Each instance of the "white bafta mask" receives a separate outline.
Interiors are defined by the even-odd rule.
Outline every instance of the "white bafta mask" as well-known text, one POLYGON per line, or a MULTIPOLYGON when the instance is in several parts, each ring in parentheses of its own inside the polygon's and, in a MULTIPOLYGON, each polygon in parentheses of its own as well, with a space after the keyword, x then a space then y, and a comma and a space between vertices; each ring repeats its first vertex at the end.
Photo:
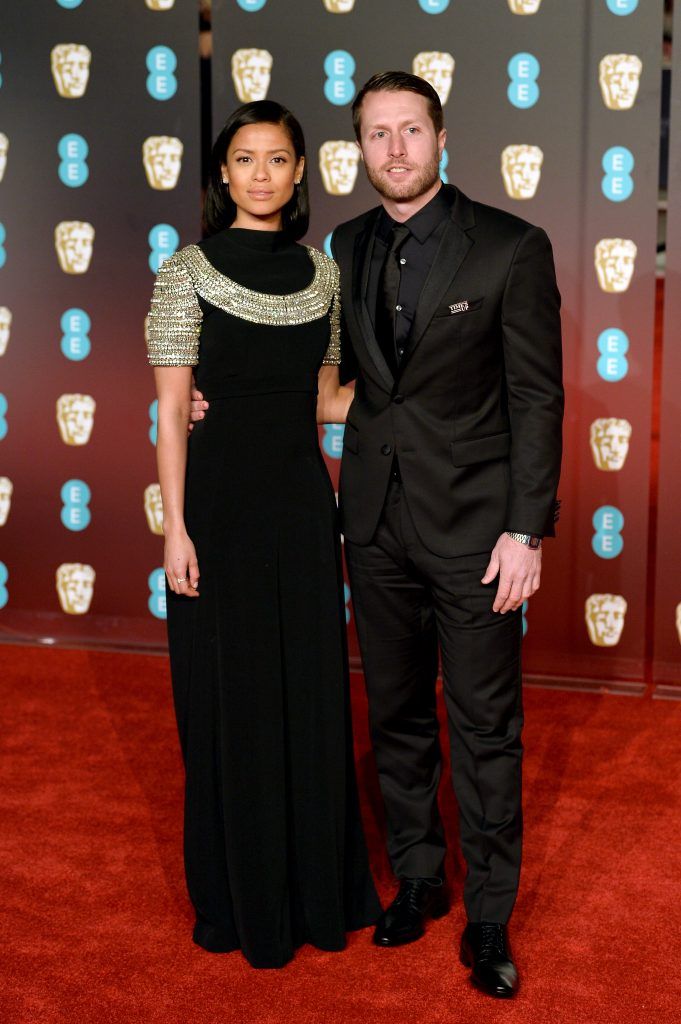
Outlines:
POLYGON ((94 228, 89 222, 71 221, 62 221, 55 227, 55 246, 60 266, 65 273, 72 274, 81 274, 87 272, 92 257, 95 232, 94 228))
POLYGON ((638 92, 642 67, 642 60, 637 55, 617 54, 609 54, 602 58, 599 64, 599 80, 602 96, 606 107, 611 110, 630 110, 633 106, 638 92))
POLYGON ((57 421, 61 438, 66 445, 79 446, 85 445, 89 442, 93 427, 96 402, 92 396, 80 394, 62 394, 58 399, 56 405, 57 421))
POLYGON ((9 144, 9 139, 5 133, 0 132, 0 182, 2 182, 7 165, 9 144))
POLYGON ((145 488, 144 495, 144 507, 148 525, 150 530, 154 534, 163 535, 163 513, 161 492, 159 483, 152 483, 145 488))
POLYGON ((428 81, 438 94, 443 107, 448 100, 453 80, 455 65, 455 59, 449 52, 425 51, 417 54, 413 59, 412 70, 415 75, 428 81))
POLYGON ((531 15, 538 12, 541 4, 541 0, 508 0, 509 7, 512 13, 519 15, 531 15))
POLYGON ((68 43, 55 45, 51 52, 51 66, 53 78, 59 95, 64 98, 81 98, 85 93, 88 84, 91 59, 91 52, 88 47, 82 44, 68 43))
POLYGON ((599 286, 603 291, 611 293, 621 293, 627 290, 631 282, 634 271, 637 248, 636 244, 630 239, 613 238, 600 239, 595 248, 595 265, 599 286))
POLYGON ((355 185, 357 177, 359 160, 359 150, 355 142, 340 140, 328 140, 322 144, 319 150, 319 165, 324 187, 327 193, 340 196, 350 195, 355 185))
POLYGON ((627 609, 627 602, 623 596, 610 594, 591 594, 585 601, 585 617, 589 638, 594 645, 602 647, 611 647, 617 645, 622 635, 627 609))
POLYGON ((242 103, 262 100, 266 98, 270 83, 273 63, 273 57, 266 49, 244 48, 235 51, 232 56, 231 63, 232 77, 236 93, 242 103))
POLYGON ((355 2, 355 0, 323 0, 324 6, 326 10, 332 13, 342 14, 347 13, 353 10, 355 2))
POLYGON ((12 482, 8 477, 0 476, 0 527, 6 524, 9 514, 11 506, 11 501, 13 490, 13 486, 12 482))
POLYGON ((0 306, 0 356, 4 355, 7 349, 9 343, 12 319, 12 314, 8 307, 0 306))
POLYGON ((143 142, 143 163, 148 183, 151 188, 158 190, 169 190, 176 187, 181 169, 181 165, 183 153, 183 144, 179 138, 167 136, 150 136, 143 142))
POLYGON ((94 589, 96 574, 92 566, 80 563, 63 563, 56 569, 56 587, 61 607, 66 614, 84 614, 89 611, 94 589))
POLYGON ((525 144, 518 144, 506 146, 501 155, 501 171, 505 189, 509 197, 518 200, 533 199, 540 181, 543 161, 543 152, 538 146, 525 144))
POLYGON ((628 454, 632 428, 631 424, 625 419, 615 418, 600 418, 592 422, 590 430, 590 443, 592 455, 597 469, 614 472, 622 469, 628 454))
POLYGON ((173 8, 175 0, 145 0, 146 6, 150 9, 156 11, 166 11, 173 8))

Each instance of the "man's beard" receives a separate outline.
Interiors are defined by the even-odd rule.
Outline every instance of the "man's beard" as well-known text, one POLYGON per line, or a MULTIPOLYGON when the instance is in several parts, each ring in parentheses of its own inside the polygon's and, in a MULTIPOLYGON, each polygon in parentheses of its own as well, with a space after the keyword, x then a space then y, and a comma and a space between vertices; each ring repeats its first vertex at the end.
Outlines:
MULTIPOLYGON (((374 170, 365 164, 367 176, 371 184, 382 197, 398 202, 408 202, 416 199, 428 191, 439 179, 439 157, 436 153, 429 163, 419 168, 410 168, 417 171, 416 176, 409 181, 402 182, 390 176, 389 172, 384 170, 374 170)), ((394 165, 400 166, 400 161, 394 161, 394 165)))

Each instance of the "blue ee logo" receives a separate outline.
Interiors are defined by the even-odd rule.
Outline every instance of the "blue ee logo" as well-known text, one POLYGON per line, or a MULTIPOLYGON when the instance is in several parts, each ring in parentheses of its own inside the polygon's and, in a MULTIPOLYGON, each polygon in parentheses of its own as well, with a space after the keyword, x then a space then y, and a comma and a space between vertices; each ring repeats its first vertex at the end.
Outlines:
POLYGON ((152 48, 147 54, 146 65, 149 72, 147 79, 147 89, 152 98, 160 101, 167 100, 173 97, 177 90, 177 80, 174 74, 177 66, 177 59, 173 50, 166 46, 160 45, 152 48))
POLYGON ((322 444, 325 454, 331 458, 339 460, 342 456, 344 429, 344 424, 326 424, 324 427, 324 436, 322 444))
POLYGON ((351 592, 349 587, 346 582, 344 585, 345 614, 346 624, 349 624, 351 619, 351 612, 349 607, 349 603, 351 598, 351 592))
POLYGON ((637 9, 639 0, 606 0, 607 7, 611 13, 621 16, 626 16, 631 14, 637 9))
POLYGON ((629 368, 626 354, 629 348, 629 340, 625 332, 617 328, 609 328, 601 332, 598 338, 598 350, 600 354, 597 364, 597 370, 601 378, 609 382, 618 382, 626 376, 629 368))
POLYGON ((6 239, 6 231, 3 224, 0 222, 0 268, 2 268, 6 261, 6 251, 4 247, 4 243, 6 239))
POLYGON ((343 50, 334 50, 327 55, 324 62, 324 71, 327 77, 324 87, 324 93, 327 100, 334 105, 346 105, 352 101, 355 91, 355 85, 352 77, 355 71, 356 65, 355 61, 351 54, 343 50))
POLYGON ((617 557, 622 551, 624 544, 621 534, 624 524, 624 518, 620 510, 613 506, 602 506, 596 510, 591 520, 595 531, 592 541, 592 547, 595 554, 604 559, 612 559, 617 557))
POLYGON ((444 12, 449 7, 450 0, 419 0, 419 6, 426 13, 434 15, 444 12))
POLYGON ((61 512, 61 521, 66 528, 73 531, 82 531, 91 523, 91 513, 88 507, 91 497, 91 490, 85 482, 77 479, 71 479, 62 486, 60 494, 63 505, 61 512))
POLYGON ((323 246, 323 250, 329 258, 333 258, 331 247, 331 242, 333 234, 333 231, 327 234, 324 239, 323 246))
POLYGON ((520 109, 527 109, 535 105, 539 97, 540 91, 536 81, 540 73, 540 64, 536 57, 529 53, 522 52, 513 56, 509 62, 507 68, 510 81, 507 91, 507 95, 511 104, 520 109))
POLYGON ((439 166, 439 171, 440 177, 443 183, 448 184, 449 180, 446 172, 449 162, 449 156, 447 150, 443 150, 443 151, 439 166))
POLYGON ((522 620, 522 633, 523 639, 526 635, 528 630, 528 625, 526 615, 529 603, 526 599, 522 604, 521 610, 522 620))
POLYGON ((157 568, 151 572, 148 578, 148 583, 150 594, 148 601, 148 606, 149 610, 153 616, 159 619, 166 619, 167 615, 166 604, 166 587, 165 574, 163 568, 157 568))
POLYGON ((81 5, 84 0, 57 0, 58 5, 65 9, 74 9, 81 5))
POLYGON ((605 173, 601 184, 602 190, 607 199, 614 202, 621 202, 627 200, 632 194, 634 187, 634 182, 631 176, 635 162, 631 151, 625 147, 617 146, 607 150, 602 159, 602 167, 605 173))
POLYGON ((0 393, 0 441, 6 437, 8 430, 8 425, 6 417, 8 409, 8 403, 4 394, 0 393))
POLYGON ((4 607, 7 604, 9 596, 6 585, 8 580, 9 574, 5 563, 0 561, 0 609, 4 607))
POLYGON ((149 265, 152 272, 157 273, 162 263, 175 252, 179 244, 179 234, 173 226, 166 224, 157 224, 149 231, 148 240, 150 248, 149 265))
POLYGON ((62 354, 68 359, 74 361, 81 361, 89 355, 91 350, 91 343, 88 335, 91 328, 91 322, 89 316, 84 310, 77 308, 71 308, 63 313, 60 322, 62 332, 61 345, 62 354))
POLYGON ((148 412, 151 423, 148 434, 151 444, 156 446, 157 442, 158 422, 158 401, 156 398, 149 407, 148 412))
POLYGON ((246 12, 256 12, 262 9, 266 4, 268 0, 237 0, 239 7, 246 12))
POLYGON ((63 136, 58 145, 58 154, 61 160, 58 170, 59 177, 64 185, 74 188, 83 186, 89 177, 89 170, 86 161, 89 151, 89 147, 86 141, 81 135, 71 133, 63 136))

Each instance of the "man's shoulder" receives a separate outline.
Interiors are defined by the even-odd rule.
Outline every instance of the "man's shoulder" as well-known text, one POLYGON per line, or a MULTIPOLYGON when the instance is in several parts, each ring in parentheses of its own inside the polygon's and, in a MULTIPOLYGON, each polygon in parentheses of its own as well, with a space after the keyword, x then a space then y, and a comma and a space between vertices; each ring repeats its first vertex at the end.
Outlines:
POLYGON ((334 243, 347 241, 363 231, 367 224, 371 222, 378 214, 381 208, 380 206, 376 206, 347 221, 341 223, 334 229, 333 236, 334 243))
POLYGON ((529 232, 545 234, 544 229, 514 214, 502 209, 473 200, 469 200, 473 208, 475 219, 476 227, 493 232, 498 239, 507 239, 511 241, 518 241, 529 232))

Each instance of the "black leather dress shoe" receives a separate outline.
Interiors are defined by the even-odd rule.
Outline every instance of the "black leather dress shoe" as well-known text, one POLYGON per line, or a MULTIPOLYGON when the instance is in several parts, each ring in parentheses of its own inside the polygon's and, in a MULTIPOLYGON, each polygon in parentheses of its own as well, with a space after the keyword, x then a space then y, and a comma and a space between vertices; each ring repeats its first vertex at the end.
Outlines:
POLYGON ((436 919, 445 915, 450 908, 446 890, 441 879, 414 878, 401 880, 398 895, 380 917, 373 936, 374 944, 385 947, 397 946, 416 941, 424 934, 425 921, 428 917, 436 919))
POLYGON ((475 985, 489 994, 498 998, 511 998, 518 989, 518 974, 507 943, 506 927, 500 924, 483 922, 479 923, 469 922, 462 935, 460 957, 462 963, 472 969, 471 978, 475 985))

